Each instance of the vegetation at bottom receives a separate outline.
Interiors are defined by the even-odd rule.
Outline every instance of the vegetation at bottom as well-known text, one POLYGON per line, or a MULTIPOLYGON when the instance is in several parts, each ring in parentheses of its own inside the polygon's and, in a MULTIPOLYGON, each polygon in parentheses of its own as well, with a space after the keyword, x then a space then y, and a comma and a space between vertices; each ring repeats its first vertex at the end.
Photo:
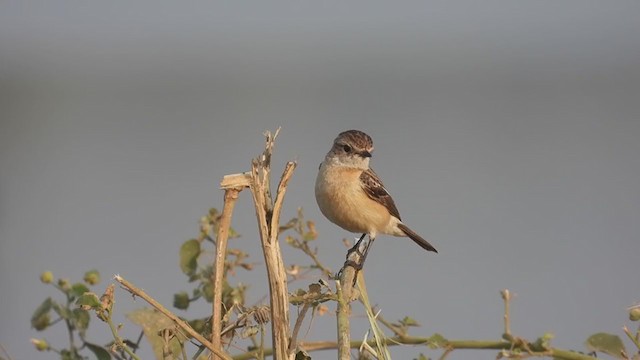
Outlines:
MULTIPOLYGON (((122 326, 112 323, 114 307, 114 287, 111 283, 99 297, 96 289, 102 280, 98 270, 88 270, 80 281, 75 282, 65 278, 57 278, 49 271, 42 272, 40 279, 43 284, 51 286, 59 295, 47 297, 34 312, 30 324, 37 332, 64 331, 68 332, 68 343, 51 345, 45 337, 30 339, 36 350, 54 353, 62 360, 99 359, 134 359, 143 339, 150 343, 157 359, 208 359, 206 348, 195 342, 191 355, 186 356, 186 345, 194 341, 168 318, 153 308, 143 308, 127 314, 128 321, 140 328, 140 336, 134 339, 122 339, 118 333, 122 326), (112 329, 113 339, 89 339, 86 334, 93 318, 112 329)), ((633 332, 625 325, 622 333, 635 350, 629 350, 619 335, 598 332, 586 339, 584 352, 553 349, 552 334, 544 334, 538 339, 528 341, 507 332, 497 341, 450 340, 439 334, 424 337, 411 334, 421 326, 410 316, 394 321, 388 321, 378 313, 377 320, 390 335, 384 335, 388 345, 421 344, 427 349, 441 349, 441 360, 456 349, 489 349, 497 352, 497 357, 512 358, 541 357, 576 359, 593 359, 599 354, 618 359, 640 359, 640 325, 633 332)), ((232 283, 233 275, 240 271, 253 271, 256 265, 249 261, 249 254, 237 248, 228 248, 224 269, 226 275, 221 289, 223 309, 223 343, 238 350, 235 359, 263 358, 272 353, 265 340, 265 326, 270 320, 270 311, 267 305, 248 307, 245 300, 248 286, 241 283, 232 283)), ((290 295, 290 303, 300 309, 305 307, 311 311, 313 316, 323 316, 331 312, 328 303, 335 302, 335 294, 329 287, 333 272, 322 264, 313 245, 317 235, 313 221, 306 221, 300 210, 298 215, 280 227, 285 234, 285 243, 307 255, 310 263, 290 265, 286 268, 290 279, 302 279, 311 272, 319 272, 320 277, 328 280, 310 284, 307 288, 293 291, 290 295)), ((215 208, 200 219, 200 235, 184 242, 179 249, 179 266, 187 281, 186 288, 174 293, 173 308, 186 311, 196 301, 211 303, 215 289, 212 283, 212 263, 210 258, 216 242, 213 236, 218 230, 220 214, 215 208)), ((206 338, 211 336, 211 316, 183 319, 196 331, 206 338)), ((376 344, 359 341, 353 345, 360 359, 377 358, 377 351, 370 348, 376 344)), ((331 346, 331 340, 312 343, 304 356, 301 351, 295 359, 312 358, 314 348, 323 349, 331 346)), ((629 322, 640 322, 640 304, 627 309, 629 322)), ((501 291, 506 306, 510 300, 509 291, 501 291)), ((424 351, 416 354, 415 360, 429 359, 424 351)), ((239 234, 231 228, 230 239, 238 238, 239 234)))
MULTIPOLYGON (((283 225, 279 221, 287 184, 296 166, 295 162, 288 162, 272 199, 270 161, 277 130, 273 136, 267 131, 265 151, 252 162, 251 172, 224 176, 221 185, 225 191, 223 211, 211 209, 200 220, 197 236, 184 242, 178 251, 179 267, 187 282, 174 294, 172 307, 186 316, 179 316, 137 286, 117 274, 105 288, 99 286, 101 278, 97 270, 88 270, 80 281, 58 278, 48 271, 43 272, 40 280, 57 294, 46 298, 35 310, 31 318, 31 326, 44 335, 30 340, 37 351, 48 352, 62 360, 99 359, 139 359, 139 350, 143 339, 151 345, 155 359, 263 359, 267 357, 295 360, 311 359, 317 350, 334 350, 338 359, 391 359, 389 347, 411 345, 416 351, 414 359, 424 360, 433 353, 443 360, 458 349, 474 349, 493 352, 497 358, 528 358, 533 357, 575 360, 592 360, 602 356, 618 359, 640 360, 640 303, 627 308, 629 321, 634 323, 635 329, 624 326, 621 334, 597 333, 586 339, 583 351, 561 349, 552 345, 553 334, 543 334, 537 339, 525 339, 512 332, 510 311, 512 295, 507 289, 500 291, 504 308, 504 330, 501 336, 493 340, 453 339, 437 333, 429 335, 420 334, 420 326, 410 315, 395 321, 387 320, 381 312, 370 305, 363 274, 346 264, 337 275, 324 265, 315 244, 318 235, 313 222, 305 220, 302 211, 283 225), (248 306, 246 300, 249 286, 233 280, 237 273, 258 269, 245 251, 230 245, 240 237, 230 225, 235 202, 243 189, 249 189, 255 204, 262 253, 269 283, 268 305, 248 306), (335 315, 338 330, 334 338, 302 342, 303 324, 307 318, 307 329, 312 327, 314 317, 335 315), (150 306, 125 314, 130 324, 116 324, 112 319, 117 310, 115 283, 121 286, 117 293, 125 292, 120 301, 130 300, 132 295, 144 301, 150 306), (362 306, 369 322, 369 332, 355 335, 358 340, 350 340, 350 307, 362 306), (279 238, 283 244, 305 255, 302 264, 285 264, 281 255, 279 238), (189 316, 189 311, 196 302, 209 303, 213 315, 204 317, 189 316), (87 331, 90 326, 106 326, 112 336, 108 339, 90 339, 87 331), (63 331, 68 335, 66 343, 49 344, 45 334, 63 331), (311 273, 319 280, 292 291, 287 283, 305 281, 311 273), (131 340, 121 336, 123 326, 140 328, 139 335, 131 340), (291 316, 290 308, 295 308, 295 316, 291 316)), ((0 360, 12 359, 0 343, 0 360)))

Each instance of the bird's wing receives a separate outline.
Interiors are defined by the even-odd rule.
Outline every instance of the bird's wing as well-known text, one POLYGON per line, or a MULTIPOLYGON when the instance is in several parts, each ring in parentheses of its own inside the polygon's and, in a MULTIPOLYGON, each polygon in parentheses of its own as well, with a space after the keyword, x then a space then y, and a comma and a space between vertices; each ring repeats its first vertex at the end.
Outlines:
POLYGON ((360 174, 360 181, 364 191, 370 198, 386 207, 390 214, 401 220, 399 212, 392 198, 375 172, 371 169, 367 169, 360 174))

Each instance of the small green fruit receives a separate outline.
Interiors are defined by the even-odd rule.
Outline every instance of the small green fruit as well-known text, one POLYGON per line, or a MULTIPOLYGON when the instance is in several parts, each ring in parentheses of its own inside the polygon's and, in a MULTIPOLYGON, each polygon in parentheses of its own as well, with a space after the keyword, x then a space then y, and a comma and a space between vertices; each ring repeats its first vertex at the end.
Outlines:
POLYGON ((99 283, 100 281, 100 275, 98 271, 96 270, 91 270, 87 272, 86 272, 83 279, 87 284, 91 285, 95 285, 99 283))
POLYGON ((41 272, 40 278, 41 282, 45 284, 48 284, 52 282, 54 278, 54 276, 52 272, 50 271, 46 271, 42 273, 41 272))
POLYGON ((48 343, 43 339, 36 339, 32 338, 30 341, 35 347, 38 351, 44 351, 49 349, 48 343))
POLYGON ((640 307, 633 307, 629 312, 629 319, 632 321, 639 321, 640 319, 640 307))
POLYGON ((59 279, 58 282, 58 286, 65 292, 70 290, 71 289, 71 285, 69 280, 67 279, 59 279))

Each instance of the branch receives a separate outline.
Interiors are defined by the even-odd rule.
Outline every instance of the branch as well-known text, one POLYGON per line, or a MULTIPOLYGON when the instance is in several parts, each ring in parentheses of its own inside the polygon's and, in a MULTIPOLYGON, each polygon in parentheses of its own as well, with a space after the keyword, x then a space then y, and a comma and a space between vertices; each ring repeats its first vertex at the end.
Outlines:
POLYGON ((340 272, 340 279, 336 281, 336 285, 338 301, 337 308, 337 325, 339 346, 338 347, 338 359, 343 360, 348 360, 351 358, 350 351, 351 346, 350 333, 350 318, 351 310, 350 303, 359 296, 353 292, 353 288, 356 281, 357 271, 353 266, 347 265, 350 261, 357 264, 362 263, 362 256, 360 251, 354 251, 348 258, 340 272))
POLYGON ((265 150, 260 157, 252 161, 251 178, 251 187, 258 223, 258 227, 264 254, 269 283, 271 310, 273 345, 276 359, 286 359, 291 357, 288 351, 288 346, 290 333, 288 296, 286 272, 278 241, 280 215, 287 184, 296 166, 296 162, 288 162, 283 173, 277 190, 275 203, 272 203, 269 185, 270 181, 270 162, 275 138, 280 130, 278 130, 273 137, 270 132, 265 133, 266 137, 265 150))
POLYGON ((128 291, 134 295, 140 297, 164 315, 174 322, 174 323, 216 355, 223 359, 228 360, 233 359, 221 350, 215 348, 213 344, 196 331, 186 322, 168 310, 154 299, 147 294, 142 290, 136 287, 131 283, 123 278, 119 275, 115 275, 114 279, 124 287, 128 291))
POLYGON ((238 195, 243 188, 240 187, 225 188, 224 195, 224 206, 218 229, 218 234, 216 242, 216 255, 213 266, 214 269, 212 282, 213 284, 212 316, 211 327, 211 342, 216 349, 222 350, 222 340, 220 336, 222 329, 222 283, 224 279, 224 267, 227 255, 227 243, 229 239, 229 227, 231 224, 231 219, 238 195))
POLYGON ((0 342, 0 349, 4 355, 8 360, 13 360, 13 358, 11 356, 0 342))
MULTIPOLYGON (((525 347, 521 347, 516 344, 502 340, 446 340, 437 334, 431 337, 416 337, 412 336, 387 338, 383 340, 387 346, 412 345, 422 345, 437 349, 442 349, 449 352, 456 349, 473 349, 480 350, 484 349, 503 350, 518 350, 527 351, 525 347)), ((565 360, 598 360, 594 357, 573 351, 551 348, 547 349, 535 343, 527 343, 526 346, 532 351, 531 356, 548 357, 565 360)), ((301 342, 300 347, 308 351, 332 350, 338 348, 339 343, 331 341, 318 341, 314 342, 301 342)), ((243 360, 256 359, 257 352, 250 352, 235 356, 234 355, 233 360, 243 360)), ((365 341, 360 340, 349 342, 349 348, 352 349, 360 348, 365 341)), ((268 356, 273 354, 273 349, 264 349, 263 355, 268 356)), ((366 342, 371 346, 375 346, 375 340, 373 339, 366 342)))
POLYGON ((504 301, 504 313, 503 317, 504 321, 504 336, 510 338, 511 336, 510 317, 510 306, 511 294, 509 290, 507 289, 503 289, 500 293, 502 298, 504 301))
POLYGON ((221 340, 222 320, 222 287, 225 271, 225 266, 228 238, 229 230, 234 207, 240 191, 249 185, 247 177, 244 173, 231 176, 225 176, 220 186, 225 189, 224 206, 218 229, 216 244, 216 254, 213 266, 214 270, 212 282, 215 290, 213 294, 212 307, 212 318, 211 341, 214 347, 222 352, 221 340))
POLYGON ((288 349, 289 353, 293 353, 296 349, 297 345, 297 337, 305 317, 311 305, 307 302, 305 302, 302 308, 299 312, 296 321, 291 338, 288 349))

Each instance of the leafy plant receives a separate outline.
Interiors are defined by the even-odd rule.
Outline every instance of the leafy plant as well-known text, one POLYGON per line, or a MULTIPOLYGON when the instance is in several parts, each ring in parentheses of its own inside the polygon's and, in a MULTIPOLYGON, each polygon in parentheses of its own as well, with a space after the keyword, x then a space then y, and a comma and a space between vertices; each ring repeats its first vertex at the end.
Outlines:
MULTIPOLYGON (((97 307, 101 305, 101 301, 90 291, 90 287, 97 285, 100 281, 100 273, 96 270, 91 270, 84 273, 83 282, 72 283, 69 279, 61 278, 56 280, 52 272, 46 271, 42 273, 40 279, 42 283, 52 286, 62 294, 62 300, 51 297, 46 298, 34 312, 31 318, 31 324, 33 328, 40 332, 57 327, 64 326, 68 334, 69 343, 62 347, 55 347, 44 339, 31 339, 32 343, 38 351, 49 351, 57 353, 64 360, 75 360, 86 359, 85 352, 93 353, 96 358, 100 360, 113 358, 120 359, 125 358, 123 353, 108 351, 113 347, 114 341, 101 345, 87 339, 87 331, 91 321, 90 311, 92 307, 97 307), (79 304, 92 304, 92 306, 86 307, 79 306, 79 304)), ((128 342, 133 348, 137 348, 137 343, 128 342)))

